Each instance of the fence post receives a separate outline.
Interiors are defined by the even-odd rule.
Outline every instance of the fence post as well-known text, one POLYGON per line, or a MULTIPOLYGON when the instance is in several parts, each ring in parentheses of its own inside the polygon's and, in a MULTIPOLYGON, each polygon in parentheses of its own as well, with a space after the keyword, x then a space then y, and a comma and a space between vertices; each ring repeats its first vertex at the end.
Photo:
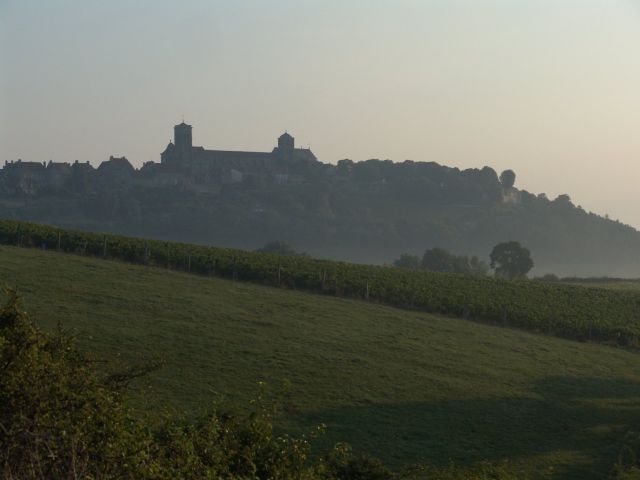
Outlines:
POLYGON ((191 269, 191 255, 189 255, 188 258, 188 270, 190 273, 191 269))
POLYGON ((370 291, 369 289, 370 285, 369 287, 369 282, 367 279, 366 286, 366 293, 365 298, 368 302, 369 298, 369 291, 370 291))
POLYGON ((106 257, 107 253, 107 238, 105 234, 104 238, 103 249, 103 257, 106 257))
POLYGON ((277 283, 279 287, 281 283, 281 266, 282 265, 278 264, 278 268, 277 283))
POLYGON ((61 233, 59 230, 58 234, 57 249, 59 252, 61 248, 61 233))

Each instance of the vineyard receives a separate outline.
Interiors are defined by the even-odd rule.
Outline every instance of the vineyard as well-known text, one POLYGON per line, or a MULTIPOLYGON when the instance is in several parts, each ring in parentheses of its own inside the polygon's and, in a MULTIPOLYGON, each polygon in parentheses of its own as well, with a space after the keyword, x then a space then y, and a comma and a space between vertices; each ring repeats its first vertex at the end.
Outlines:
POLYGON ((0 244, 54 250, 81 255, 107 258, 206 275, 350 298, 357 298, 392 306, 448 315, 507 326, 516 327, 577 340, 595 341, 635 347, 640 346, 640 292, 604 289, 521 280, 511 281, 492 278, 408 270, 384 266, 373 266, 312 259, 302 256, 286 257, 262 253, 67 230, 54 227, 9 220, 0 220, 0 244))

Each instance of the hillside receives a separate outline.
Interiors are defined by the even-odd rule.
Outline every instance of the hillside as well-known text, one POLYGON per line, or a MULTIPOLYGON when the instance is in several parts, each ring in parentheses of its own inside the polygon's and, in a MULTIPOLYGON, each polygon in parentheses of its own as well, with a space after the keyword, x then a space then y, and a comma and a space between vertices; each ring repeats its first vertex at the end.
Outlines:
POLYGON ((294 384, 287 405, 286 427, 298 431, 322 421, 328 425, 327 442, 344 440, 397 466, 418 461, 445 464, 451 459, 462 464, 481 460, 511 459, 514 468, 538 477, 553 468, 553 478, 602 478, 615 460, 624 433, 637 425, 640 384, 636 353, 603 346, 575 342, 432 315, 403 311, 358 301, 333 298, 96 259, 2 246, 0 250, 0 281, 18 286, 34 319, 52 329, 58 320, 77 332, 79 343, 98 357, 127 363, 150 357, 165 359, 166 367, 151 376, 142 407, 154 412, 159 406, 173 406, 193 412, 224 396, 232 400, 250 398, 260 379, 276 384, 285 377, 294 384))
POLYGON ((209 277, 213 276, 348 298, 362 299, 390 306, 475 320, 481 322, 521 328, 575 340, 590 341, 640 348, 640 293, 632 290, 589 288, 557 282, 500 279, 481 275, 443 273, 386 266, 374 266, 314 259, 303 255, 276 255, 268 253, 158 241, 149 239, 65 230, 50 226, 0 219, 0 244, 53 250, 79 255, 121 260, 127 262, 183 271, 209 277))
POLYGON ((343 160, 334 165, 313 161, 306 162, 274 160, 261 163, 260 169, 231 161, 210 166, 216 171, 206 178, 186 168, 165 178, 148 177, 146 167, 113 178, 86 164, 75 164, 65 183, 44 183, 43 178, 6 168, 0 171, 0 217, 46 223, 62 227, 200 244, 254 249, 271 240, 283 240, 316 257, 379 264, 390 262, 402 253, 421 254, 426 248, 441 247, 456 253, 474 255, 486 260, 493 246, 502 241, 517 240, 529 248, 535 261, 534 274, 554 273, 559 275, 640 277, 640 233, 631 227, 591 213, 573 204, 567 194, 550 201, 544 194, 532 194, 511 182, 503 184, 494 170, 488 167, 461 170, 429 162, 367 160, 362 162, 343 160), (231 183, 225 179, 233 169, 241 180, 231 183))

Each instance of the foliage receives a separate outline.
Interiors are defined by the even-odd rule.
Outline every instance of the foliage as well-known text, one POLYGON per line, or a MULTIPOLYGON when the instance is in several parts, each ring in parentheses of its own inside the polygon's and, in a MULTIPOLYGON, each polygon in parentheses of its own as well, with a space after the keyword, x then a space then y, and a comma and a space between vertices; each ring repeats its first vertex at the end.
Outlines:
POLYGON ((414 255, 406 254, 402 254, 398 259, 394 260, 393 265, 398 268, 417 269, 421 268, 421 262, 419 257, 414 255))
MULTIPOLYGON (((61 250, 65 252, 103 257, 209 275, 353 298, 359 298, 394 306, 450 315, 534 330, 573 339, 600 341, 636 346, 640 339, 640 298, 636 292, 581 288, 576 286, 464 275, 455 275, 313 259, 301 256, 284 256, 245 251, 82 232, 17 221, 1 220, 0 225, 0 244, 61 250)), ((523 266, 529 265, 524 254, 523 266)), ((513 250, 525 254, 522 249, 513 250)))
POLYGON ((321 468, 321 473, 328 478, 335 478, 343 480, 391 480, 396 476, 378 460, 362 455, 354 455, 350 446, 346 444, 338 444, 332 451, 325 455, 323 464, 321 468))
POLYGON ((75 350, 68 337, 59 331, 56 335, 45 335, 30 324, 18 301, 15 292, 9 292, 9 302, 0 311, 0 364, 2 368, 0 385, 0 478, 8 479, 83 478, 130 478, 145 469, 151 444, 150 436, 132 417, 122 402, 122 392, 116 385, 100 380, 92 370, 89 360, 75 350))
POLYGON ((553 202, 561 206, 573 208, 573 205, 570 196, 566 194, 559 194, 553 202))
MULTIPOLYGON (((20 307, 15 291, 11 291, 7 303, 0 311, 0 427, 0 479, 125 478, 173 479, 178 478, 251 478, 260 479, 315 478, 322 465, 317 461, 310 463, 310 443, 305 437, 297 438, 275 434, 273 427, 274 405, 262 394, 256 399, 252 413, 246 417, 215 412, 193 423, 168 422, 157 431, 153 431, 140 420, 135 418, 124 402, 124 386, 131 375, 100 378, 93 370, 91 360, 77 350, 68 336, 61 331, 49 336, 35 328, 20 307)), ((328 479, 336 477, 324 475, 328 479)))
POLYGON ((496 276, 510 278, 510 279, 519 278, 524 278, 534 265, 529 250, 521 245, 519 242, 511 241, 501 243, 495 246, 490 255, 490 267, 495 270, 496 276))
POLYGON ((539 281, 552 282, 558 282, 562 280, 556 275, 552 273, 548 273, 538 277, 536 277, 533 279, 539 281))
POLYGON ((257 252, 264 253, 286 256, 302 255, 306 257, 306 254, 298 253, 293 247, 287 243, 283 241, 270 241, 260 248, 256 250, 257 252))
POLYGON ((438 247, 425 251, 422 260, 421 265, 423 269, 439 272, 452 273, 461 273, 479 275, 486 275, 488 268, 486 264, 474 256, 470 258, 463 255, 458 256, 438 247))
POLYGON ((486 263, 480 260, 475 256, 470 257, 463 255, 455 255, 441 248, 435 247, 424 252, 422 259, 409 254, 402 254, 398 259, 393 262, 394 266, 403 268, 414 269, 420 269, 445 273, 460 273, 478 275, 486 275, 488 271, 486 263))
POLYGON ((516 175, 512 170, 506 170, 501 173, 499 180, 504 190, 507 190, 513 187, 515 183, 516 175))

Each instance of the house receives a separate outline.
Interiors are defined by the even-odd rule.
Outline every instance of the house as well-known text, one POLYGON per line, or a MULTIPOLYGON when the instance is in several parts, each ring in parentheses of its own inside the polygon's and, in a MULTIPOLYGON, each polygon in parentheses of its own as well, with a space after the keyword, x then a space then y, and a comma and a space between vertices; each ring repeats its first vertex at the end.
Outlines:
POLYGON ((73 173, 70 163, 56 163, 49 161, 46 168, 46 173, 47 185, 55 189, 60 189, 65 187, 68 183, 73 173))
POLYGON ((20 159, 16 161, 5 162, 4 170, 5 174, 5 181, 8 188, 14 191, 24 193, 30 195, 34 195, 40 192, 46 185, 46 167, 44 163, 36 162, 24 162, 20 159))
POLYGON ((132 185, 136 171, 126 157, 116 157, 110 156, 109 160, 101 163, 97 170, 99 180, 103 183, 109 183, 115 186, 124 187, 128 187, 132 185))

